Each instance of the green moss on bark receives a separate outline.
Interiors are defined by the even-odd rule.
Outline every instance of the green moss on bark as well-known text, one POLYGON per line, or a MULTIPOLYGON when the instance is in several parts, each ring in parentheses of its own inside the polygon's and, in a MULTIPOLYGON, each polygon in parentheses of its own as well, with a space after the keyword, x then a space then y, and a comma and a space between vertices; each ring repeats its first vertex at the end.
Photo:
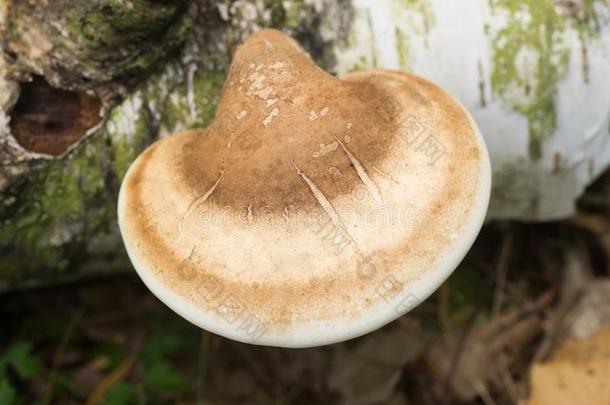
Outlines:
POLYGON ((41 74, 54 86, 72 90, 79 89, 97 89, 103 96, 119 90, 117 84, 130 85, 142 78, 142 74, 151 70, 164 58, 174 52, 186 39, 192 26, 191 3, 186 0, 168 1, 146 0, 56 0, 51 2, 33 0, 29 2, 16 2, 12 5, 6 32, 3 39, 3 48, 15 55, 24 70, 41 74))
POLYGON ((58 272, 65 271, 69 264, 68 257, 78 257, 77 252, 94 230, 103 230, 112 221, 113 205, 108 191, 108 167, 111 163, 106 160, 105 140, 103 135, 86 141, 66 159, 49 161, 44 169, 35 173, 23 186, 18 187, 19 203, 0 210, 2 225, 0 232, 0 245, 5 251, 0 257, 0 277, 11 279, 27 277, 32 269, 44 269, 50 272, 58 272))
POLYGON ((399 28, 396 28, 395 31, 396 45, 396 49, 398 54, 399 60, 399 69, 406 71, 410 69, 410 50, 408 38, 407 34, 399 28))
POLYGON ((148 69, 169 50, 184 41, 192 24, 191 19, 185 16, 186 6, 184 1, 151 4, 150 0, 99 0, 91 2, 77 3, 63 18, 61 23, 67 28, 68 37, 56 40, 72 50, 79 60, 91 68, 101 68, 101 64, 115 63, 119 65, 123 76, 134 69, 148 69))
POLYGON ((0 205, 0 278, 12 284, 21 285, 23 280, 56 278, 77 274, 75 267, 86 261, 99 260, 106 263, 117 259, 127 269, 127 258, 121 253, 122 247, 116 224, 116 204, 120 182, 130 164, 144 148, 156 140, 163 128, 187 128, 207 126, 213 117, 224 79, 225 72, 207 71, 200 67, 189 82, 188 76, 175 75, 178 64, 173 61, 164 71, 153 76, 118 106, 110 111, 102 128, 85 140, 67 156, 61 159, 48 161, 25 182, 9 191, 19 198, 19 204, 0 205), (192 100, 194 112, 189 104, 192 100))

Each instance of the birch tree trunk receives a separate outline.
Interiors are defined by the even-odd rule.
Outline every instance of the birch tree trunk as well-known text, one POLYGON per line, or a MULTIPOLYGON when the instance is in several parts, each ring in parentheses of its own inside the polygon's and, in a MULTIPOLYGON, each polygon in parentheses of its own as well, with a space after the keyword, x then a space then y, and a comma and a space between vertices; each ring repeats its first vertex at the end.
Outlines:
POLYGON ((233 49, 247 34, 263 27, 278 27, 295 36, 324 68, 339 75, 358 69, 373 67, 414 71, 449 89, 473 114, 490 146, 495 182, 490 218, 548 219, 568 216, 579 193, 610 163, 610 0, 244 0, 200 1, 126 0, 0 0, 0 162, 0 290, 130 269, 116 226, 116 199, 121 178, 136 155, 156 139, 187 128, 206 126, 213 116, 233 49))

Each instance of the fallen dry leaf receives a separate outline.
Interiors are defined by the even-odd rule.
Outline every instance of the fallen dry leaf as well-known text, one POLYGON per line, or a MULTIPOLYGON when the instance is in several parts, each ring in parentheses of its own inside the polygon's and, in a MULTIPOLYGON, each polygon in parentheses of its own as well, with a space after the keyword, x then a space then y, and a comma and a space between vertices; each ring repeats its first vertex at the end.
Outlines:
POLYGON ((531 375, 531 382, 532 390, 528 405, 571 405, 575 404, 606 405, 610 404, 610 328, 605 330, 587 339, 578 341, 567 341, 550 362, 534 365, 531 375))
POLYGON ((563 299, 559 307, 555 308, 553 317, 550 322, 545 340, 541 345, 535 357, 535 361, 547 360, 563 342, 570 339, 575 340, 582 340, 590 337, 610 327, 610 278, 596 278, 583 287, 577 296, 572 299, 563 299))
POLYGON ((436 342, 429 349, 425 357, 426 362, 436 376, 442 380, 449 379, 449 383, 452 393, 462 402, 474 401, 479 396, 489 397, 489 391, 491 387, 501 387, 506 390, 502 381, 502 373, 506 374, 519 359, 519 355, 532 341, 540 333, 541 325, 540 316, 536 313, 524 313, 512 312, 479 322, 474 325, 463 342, 459 331, 448 331, 436 342))
POLYGON ((599 278, 589 285, 585 291, 582 298, 566 317, 566 330, 569 338, 578 339, 584 339, 610 327, 610 279, 603 278, 599 278))
POLYGON ((364 405, 384 403, 400 403, 405 398, 395 398, 394 391, 400 379, 405 365, 418 359, 424 351, 426 344, 426 339, 419 330, 407 322, 407 316, 399 321, 399 325, 388 329, 383 329, 370 335, 353 348, 349 348, 345 345, 338 346, 333 367, 330 373, 329 380, 330 387, 342 396, 342 403, 352 405, 364 405))

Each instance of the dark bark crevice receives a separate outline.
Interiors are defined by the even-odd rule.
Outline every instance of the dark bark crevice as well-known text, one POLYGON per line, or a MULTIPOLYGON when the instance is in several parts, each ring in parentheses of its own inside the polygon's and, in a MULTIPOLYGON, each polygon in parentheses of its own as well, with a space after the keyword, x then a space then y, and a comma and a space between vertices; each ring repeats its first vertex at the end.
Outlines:
POLYGON ((28 151, 56 156, 60 155, 85 135, 87 130, 98 124, 101 120, 100 114, 101 104, 100 100, 84 92, 72 92, 51 87, 41 76, 37 76, 30 82, 22 85, 21 94, 11 114, 11 132, 19 144, 28 151))

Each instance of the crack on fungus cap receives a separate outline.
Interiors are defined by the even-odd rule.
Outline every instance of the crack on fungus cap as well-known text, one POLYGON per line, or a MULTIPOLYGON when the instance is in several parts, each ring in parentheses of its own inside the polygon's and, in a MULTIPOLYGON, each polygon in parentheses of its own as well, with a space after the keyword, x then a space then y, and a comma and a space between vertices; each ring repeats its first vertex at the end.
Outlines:
POLYGON ((486 148, 474 122, 462 106, 447 93, 426 80, 410 74, 379 70, 363 71, 338 79, 318 68, 294 40, 277 30, 264 30, 252 35, 237 51, 226 81, 215 119, 207 129, 185 131, 156 142, 134 161, 122 184, 118 209, 120 229, 130 258, 143 281, 167 306, 202 328, 238 341, 285 347, 317 346, 353 338, 378 328, 410 310, 429 295, 449 276, 467 252, 479 231, 487 209, 490 189, 490 167, 486 148))

